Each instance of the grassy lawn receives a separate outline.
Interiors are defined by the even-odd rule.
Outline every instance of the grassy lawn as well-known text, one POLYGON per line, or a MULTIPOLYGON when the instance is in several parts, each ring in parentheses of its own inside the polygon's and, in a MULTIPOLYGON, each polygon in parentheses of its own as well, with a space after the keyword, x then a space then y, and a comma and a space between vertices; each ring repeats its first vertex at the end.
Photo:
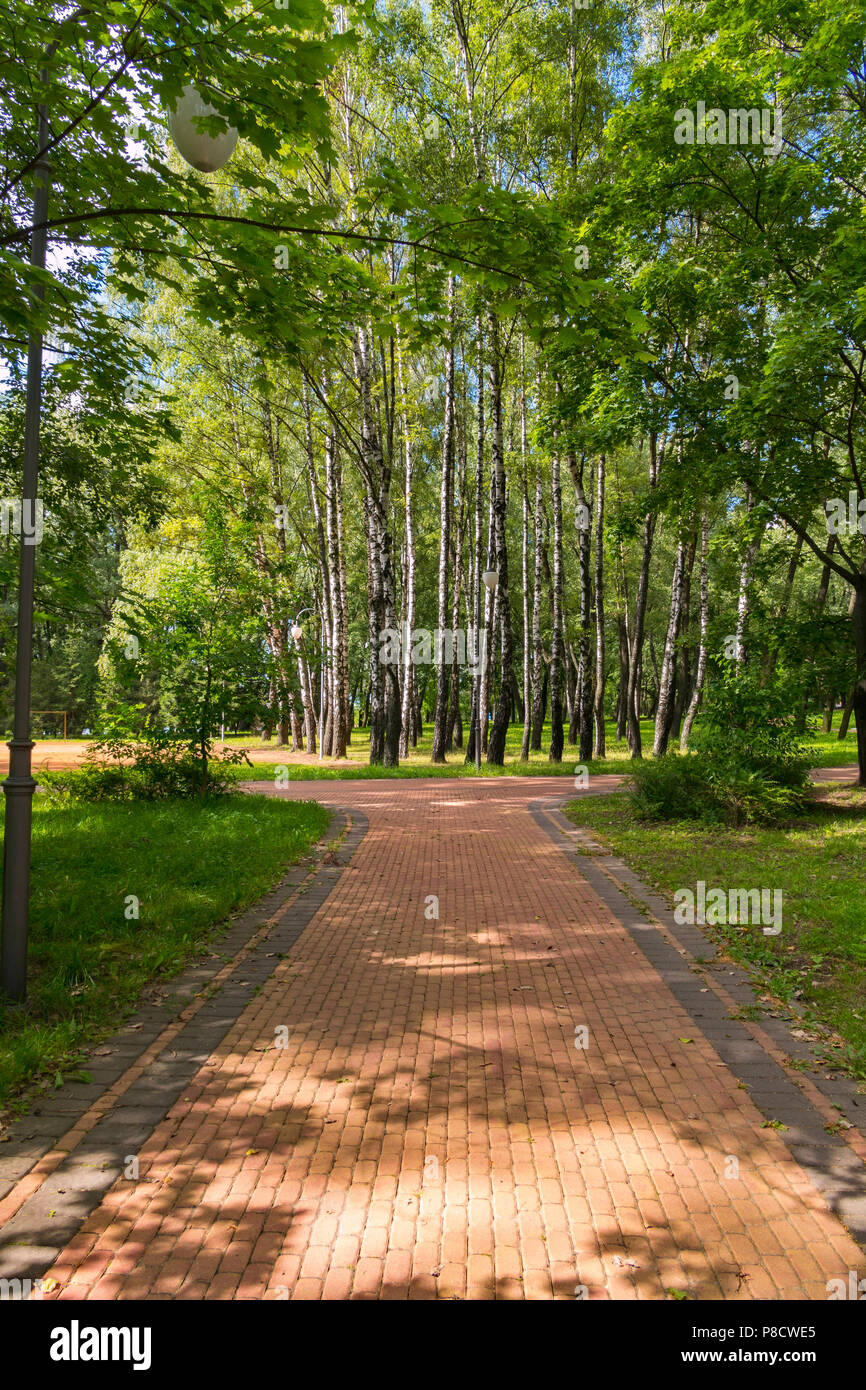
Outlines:
MULTIPOLYGON (((396 770, 369 766, 369 729, 354 729, 347 757, 344 761, 320 760, 317 755, 293 753, 255 735, 230 735, 226 741, 230 746, 246 750, 254 765, 229 770, 231 777, 271 781, 278 766, 288 766, 290 780, 328 780, 369 778, 474 777, 538 775, 572 777, 579 761, 576 747, 565 746, 562 763, 549 762, 550 725, 545 725, 542 750, 531 754, 527 761, 521 762, 522 726, 514 723, 508 730, 505 767, 491 767, 482 759, 480 772, 464 763, 465 749, 448 753, 446 765, 431 763, 432 725, 428 724, 418 744, 396 770)), ((834 732, 806 735, 803 741, 814 767, 833 767, 856 763, 856 740, 852 730, 841 744, 834 732)), ((32 761, 37 776, 41 766, 71 766, 78 762, 87 750, 88 741, 75 739, 66 744, 61 740, 37 740, 32 761)), ((624 773, 631 757, 626 743, 616 741, 613 721, 607 721, 607 757, 589 761, 589 773, 624 773)), ((641 721, 644 754, 649 757, 653 740, 653 721, 646 719, 641 721)), ((0 781, 5 771, 4 750, 0 745, 0 781)))
MULTIPOLYGON (((277 766, 288 766, 290 780, 325 780, 392 777, 537 776, 541 775, 572 777, 579 762, 577 748, 566 745, 561 764, 549 761, 550 726, 545 726, 542 751, 531 753, 528 761, 520 761, 522 725, 510 726, 506 744, 505 767, 491 767, 482 759, 480 772, 464 763, 465 749, 449 753, 445 766, 431 762, 432 726, 425 726, 424 736, 396 770, 369 765, 369 729, 354 730, 346 761, 319 760, 316 755, 295 754, 251 737, 228 738, 227 743, 244 748, 254 757, 253 768, 243 767, 236 772, 241 779, 272 780, 277 766)), ((832 767, 856 763, 856 740, 852 726, 848 736, 840 744, 835 733, 816 733, 803 738, 814 767, 832 767)), ((607 721, 607 758, 591 760, 587 765, 590 773, 625 773, 630 758, 627 742, 616 740, 614 722, 607 721)), ((641 720, 641 728, 645 757, 651 753, 654 728, 651 720, 641 720)))
MULTIPOLYGON (((542 751, 531 753, 527 761, 520 761, 523 732, 522 725, 514 724, 509 727, 506 743, 505 766, 489 766, 483 753, 480 770, 465 764, 465 747, 448 753, 445 765, 431 762, 433 728, 428 723, 416 749, 411 748, 398 769, 369 765, 369 729, 354 729, 346 761, 319 760, 317 755, 294 754, 257 739, 231 738, 227 742, 247 749, 254 758, 254 768, 241 768, 239 774, 244 779, 272 780, 276 766, 288 766, 290 780, 324 780, 391 777, 402 778, 438 777, 554 776, 573 777, 578 760, 577 749, 566 746, 561 764, 549 761, 550 725, 545 725, 542 751), (272 755, 273 761, 258 761, 266 753, 272 755)), ((629 757, 626 743, 616 744, 614 725, 608 725, 609 758, 588 763, 590 771, 620 770, 607 764, 622 763, 629 757)))
POLYGON ((866 860, 866 790, 830 784, 817 793, 812 811, 802 820, 783 829, 702 827, 694 822, 654 823, 636 820, 625 793, 569 803, 566 813, 625 859, 644 880, 662 890, 672 903, 675 888, 694 888, 698 880, 718 887, 779 888, 783 891, 783 925, 779 936, 764 936, 758 927, 704 926, 730 957, 749 968, 761 992, 785 1003, 796 1002, 804 1011, 804 1026, 811 1031, 831 1030, 839 1037, 821 1036, 820 1056, 866 1080, 866 910, 864 906, 864 864, 866 860))
POLYGON ((327 828, 331 813, 311 802, 288 802, 236 796, 205 802, 54 804, 39 795, 34 803, 29 995, 25 1007, 0 1009, 0 1107, 37 1077, 57 1085, 80 1065, 79 1049, 120 1025, 146 984, 174 976, 196 952, 215 938, 214 927, 270 889, 288 866, 303 856, 327 828), (133 894, 139 901, 139 918, 126 919, 126 899, 133 894))
POLYGON ((803 738, 803 746, 809 750, 813 767, 839 767, 857 764, 857 750, 856 735, 853 722, 845 739, 840 742, 835 731, 827 734, 820 731, 803 738))

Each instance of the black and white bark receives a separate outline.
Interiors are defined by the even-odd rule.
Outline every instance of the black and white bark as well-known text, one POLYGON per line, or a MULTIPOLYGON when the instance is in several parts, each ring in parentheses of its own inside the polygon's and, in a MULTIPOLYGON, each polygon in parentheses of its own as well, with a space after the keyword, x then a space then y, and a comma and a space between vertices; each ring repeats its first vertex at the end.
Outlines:
POLYGON ((700 705, 706 675, 708 651, 709 601, 708 559, 708 542, 709 524, 708 513, 703 513, 701 525, 700 594, 700 636, 697 669, 689 703, 683 723, 680 739, 680 748, 683 752, 687 750, 693 724, 700 705))
POLYGON ((595 757, 604 758, 606 754, 606 739, 604 701, 606 669, 604 595, 604 515, 605 493, 605 456, 599 455, 596 472, 595 539, 596 546, 595 583, 596 640, 594 701, 593 702, 595 733, 595 757))
POLYGON ((562 496, 559 451, 553 454, 551 464, 551 486, 553 525, 553 546, 552 625, 550 676, 551 716, 551 739, 549 753, 549 761, 561 762, 564 745, 563 712, 563 693, 565 648, 563 628, 564 618, 564 582, 562 496))
POLYGON ((676 656, 676 643, 681 619, 687 546, 686 538, 681 534, 678 541, 674 571, 672 581, 668 621, 658 685, 658 698, 656 708, 654 745, 653 752, 656 757, 662 756, 667 750, 673 717, 674 684, 676 656))
POLYGON ((649 434, 649 504, 644 517, 641 560, 635 602, 634 630, 630 649, 631 653, 627 699, 627 714, 628 738, 632 759, 642 757, 642 746, 640 724, 640 680, 651 562, 656 523, 656 516, 653 504, 653 495, 657 486, 663 450, 658 448, 658 435, 654 431, 649 434))
POLYGON ((573 452, 568 453, 568 462, 575 494, 578 561, 579 607, 577 689, 575 701, 575 720, 580 761, 586 763, 593 757, 593 734, 592 711, 593 706, 592 661, 590 634, 592 610, 591 595, 591 512, 584 484, 585 455, 579 461, 573 452))
POLYGON ((453 277, 449 275, 448 288, 449 322, 449 338, 446 353, 442 461, 440 481, 438 594, 438 625, 440 636, 434 656, 436 667, 436 698, 431 758, 433 763, 444 763, 448 739, 448 712, 451 665, 453 658, 453 646, 450 642, 448 651, 441 635, 449 627, 449 566, 451 547, 451 523, 453 488, 454 424, 454 363, 453 314, 454 294, 453 277))
POLYGON ((499 613, 501 666, 498 696, 489 734, 487 760, 490 765, 503 765, 508 728, 511 714, 514 681, 513 656, 513 638, 511 618, 506 527, 506 481, 503 432, 502 367, 499 324, 495 314, 490 313, 490 351, 489 356, 492 433, 491 463, 495 480, 494 499, 494 547, 498 577, 496 596, 499 613))

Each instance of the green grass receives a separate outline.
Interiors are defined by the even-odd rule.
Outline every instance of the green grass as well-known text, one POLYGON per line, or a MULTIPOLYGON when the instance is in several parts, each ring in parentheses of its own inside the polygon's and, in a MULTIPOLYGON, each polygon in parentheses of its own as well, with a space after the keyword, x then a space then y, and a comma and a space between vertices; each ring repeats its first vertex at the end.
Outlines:
MULTIPOLYGON (((290 780, 338 780, 391 777, 396 778, 449 777, 547 776, 572 778, 579 761, 577 748, 566 744, 561 763, 552 763, 549 758, 550 725, 545 725, 541 751, 532 753, 527 761, 521 761, 522 725, 513 724, 508 729, 504 767, 488 765, 483 754, 480 770, 464 762, 465 748, 448 753, 445 765, 431 762, 432 726, 428 724, 418 744, 396 770, 369 764, 369 729, 354 729, 346 762, 319 761, 311 755, 300 756, 277 748, 271 743, 230 738, 227 742, 259 751, 273 751, 273 762, 254 764, 252 769, 243 765, 233 774, 242 779, 272 780, 276 766, 288 766, 290 780)), ((624 772, 629 758, 628 745, 615 740, 615 726, 609 721, 607 728, 608 756, 604 759, 593 759, 587 765, 589 772, 624 772)), ((652 738, 652 721, 641 721, 644 740, 652 738)))
POLYGON ((0 1010, 0 1106, 39 1077, 53 1084, 76 1071, 80 1049, 114 1029, 132 1008, 143 986, 174 976, 195 953, 215 938, 214 927, 270 889, 288 865, 302 857, 326 829, 331 814, 313 802, 288 802, 236 796, 202 802, 58 804, 38 795, 34 802, 29 991, 26 1005, 0 1010), (127 896, 139 899, 139 920, 125 917, 127 896))
MULTIPOLYGON (((528 761, 520 761, 522 725, 510 725, 506 743, 505 766, 488 766, 483 756, 480 771, 464 763, 465 748, 448 754, 445 765, 431 762, 432 726, 427 724, 418 745, 395 770, 369 764, 369 729, 354 729, 346 761, 337 763, 327 760, 320 762, 313 755, 297 755, 250 736, 230 737, 226 742, 249 750, 273 752, 273 759, 233 770, 232 775, 244 780, 272 780, 278 766, 288 766, 290 780, 336 780, 378 778, 537 776, 573 777, 575 768, 579 763, 577 748, 566 744, 561 764, 549 761, 550 725, 545 725, 542 751, 531 754, 528 761)), ((830 767, 856 763, 856 738, 852 726, 847 737, 840 744, 835 733, 816 733, 804 736, 803 745, 808 749, 813 767, 830 767)), ((614 722, 607 721, 607 757, 592 760, 587 765, 590 773, 623 773, 627 771, 630 755, 627 743, 616 741, 614 722)), ((644 756, 651 754, 654 730, 653 721, 646 719, 641 721, 644 756)))
MULTIPOLYGON (((532 753, 527 761, 520 761, 523 725, 513 724, 508 729, 504 767, 489 766, 483 757, 480 771, 464 763, 465 749, 449 752, 445 765, 431 762, 432 725, 427 723, 418 745, 395 770, 369 764, 369 730, 355 728, 345 762, 319 761, 317 755, 297 754, 277 747, 275 741, 263 742, 257 734, 229 735, 226 743, 257 755, 272 754, 267 760, 227 770, 232 780, 273 780, 277 766, 288 766, 290 780, 343 780, 381 778, 539 776, 572 777, 579 762, 577 748, 566 744, 561 764, 549 761, 550 724, 545 725, 541 751, 532 753)), ((856 764, 856 738, 852 727, 845 740, 840 743, 835 732, 809 734, 803 740, 814 768, 856 764)), ((614 723, 607 720, 607 756, 603 759, 591 759, 587 766, 590 773, 622 773, 627 771, 630 755, 626 741, 616 741, 614 723)), ((653 721, 644 718, 641 722, 644 756, 650 756, 654 732, 653 721)), ((34 767, 38 769, 42 750, 38 741, 33 756, 34 767)), ((52 743, 52 750, 57 751, 63 744, 52 743)))
POLYGON ((838 767, 855 765, 857 761, 857 749, 856 734, 853 722, 845 739, 840 741, 835 731, 828 734, 819 731, 803 738, 803 746, 809 750, 812 766, 816 768, 823 767, 838 767))
POLYGON ((758 927, 704 926, 730 958, 749 968, 760 990, 785 1003, 797 1002, 810 1029, 831 1029, 839 1038, 826 1037, 819 1050, 824 1058, 866 1080, 866 928, 863 867, 866 862, 866 789, 831 786, 822 788, 806 818, 781 829, 704 827, 691 822, 650 823, 636 819, 625 793, 568 803, 566 813, 575 824, 586 827, 628 862, 644 880, 662 890, 672 903, 675 888, 694 888, 700 878, 709 886, 783 889, 783 925, 779 937, 764 936, 758 927))

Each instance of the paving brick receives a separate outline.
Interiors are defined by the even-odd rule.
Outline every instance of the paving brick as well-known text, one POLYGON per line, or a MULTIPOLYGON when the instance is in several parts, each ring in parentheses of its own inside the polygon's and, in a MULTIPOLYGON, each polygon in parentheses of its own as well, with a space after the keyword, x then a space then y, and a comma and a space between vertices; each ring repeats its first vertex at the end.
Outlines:
MULTIPOLYGON (((316 798, 344 806, 369 829, 355 837, 350 869, 307 893, 307 924, 283 961, 251 951, 241 972, 199 1016, 198 1063, 189 1069, 159 1061, 144 1064, 141 1077, 161 1090, 182 1077, 179 1095, 127 1110, 144 1135, 136 1144, 143 1180, 94 1193, 92 1209, 44 1273, 62 1283, 59 1297, 347 1300, 570 1299, 585 1284, 591 1298, 667 1298, 670 1287, 727 1299, 821 1297, 825 1279, 864 1265, 863 1256, 781 1134, 763 1128, 764 1116, 730 1068, 747 1064, 780 1106, 790 1103, 783 1070, 735 1020, 711 1015, 702 984, 656 930, 634 937, 635 910, 615 904, 598 866, 562 852, 561 843, 527 802, 559 794, 549 779, 472 782, 401 781, 316 784, 316 798), (290 1030, 287 1049, 263 1048, 281 1024, 290 1030), (741 1157, 740 1181, 725 1178, 727 1154, 741 1157), (439 897, 439 920, 424 915, 428 894, 439 897), (590 1047, 574 1048, 576 1026, 588 1027, 590 1047)), ((21 1218, 54 1200, 33 1174, 14 1170, 3 1210, 25 1195, 21 1218)), ((79 1161, 106 1147, 82 1122, 75 1130, 79 1161)), ((804 1097, 795 1123, 815 1142, 815 1113, 804 1097)), ((120 1106, 103 1123, 117 1126, 120 1106)))

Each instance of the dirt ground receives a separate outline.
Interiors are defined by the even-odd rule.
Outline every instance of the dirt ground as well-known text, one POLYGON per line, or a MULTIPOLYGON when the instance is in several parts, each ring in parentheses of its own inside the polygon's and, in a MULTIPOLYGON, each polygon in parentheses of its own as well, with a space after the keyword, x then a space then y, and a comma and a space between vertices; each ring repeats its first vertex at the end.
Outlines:
MULTIPOLYGON (((84 759, 91 742, 84 739, 35 740, 32 758, 33 769, 63 769, 77 766, 84 759)), ((284 762, 294 764, 312 763, 317 765, 320 759, 314 754, 293 754, 287 749, 271 745, 246 749, 251 762, 284 762)), ((0 746, 0 776, 7 774, 9 757, 7 745, 3 742, 0 746)), ((324 764, 330 764, 332 760, 324 759, 324 764)))

